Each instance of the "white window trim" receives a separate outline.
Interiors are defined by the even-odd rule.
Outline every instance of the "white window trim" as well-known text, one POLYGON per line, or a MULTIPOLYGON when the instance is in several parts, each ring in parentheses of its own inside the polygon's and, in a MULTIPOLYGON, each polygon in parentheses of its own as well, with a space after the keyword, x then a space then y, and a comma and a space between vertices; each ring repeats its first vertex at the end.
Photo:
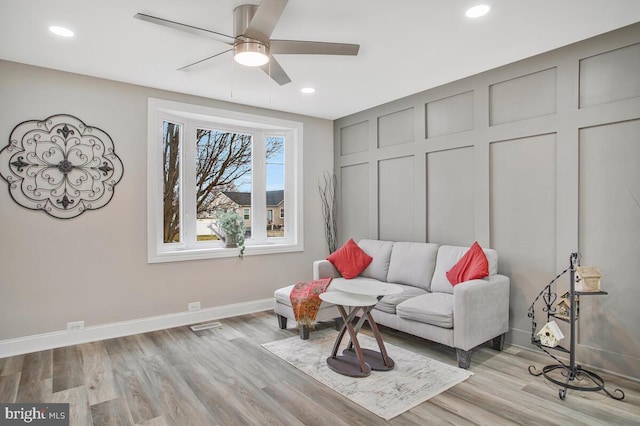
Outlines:
MULTIPOLYGON (((303 123, 292 121, 159 99, 148 98, 147 180, 147 215, 148 263, 232 257, 239 255, 238 249, 227 249, 221 243, 211 242, 198 242, 167 244, 163 243, 162 230, 163 219, 162 192, 163 173, 162 162, 162 118, 176 117, 191 121, 206 122, 213 126, 226 125, 235 129, 248 128, 271 134, 286 134, 285 156, 287 166, 285 170, 285 205, 287 220, 287 238, 265 238, 259 244, 247 239, 244 256, 303 251, 303 188, 302 171, 303 123)), ((254 208, 253 223, 260 223, 260 217, 266 220, 266 209, 254 208)), ((266 194, 254 194, 253 205, 266 205, 266 194)), ((253 173, 265 168, 263 164, 253 166, 253 173)), ((188 222, 188 218, 184 218, 182 226, 188 222)))

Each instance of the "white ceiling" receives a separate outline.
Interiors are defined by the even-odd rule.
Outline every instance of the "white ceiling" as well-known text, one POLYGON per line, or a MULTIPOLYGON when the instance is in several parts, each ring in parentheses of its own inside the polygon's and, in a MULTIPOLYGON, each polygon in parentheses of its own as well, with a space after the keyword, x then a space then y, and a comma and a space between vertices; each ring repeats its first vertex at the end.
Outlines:
POLYGON ((279 87, 262 71, 233 64, 230 52, 193 71, 177 71, 178 68, 226 49, 226 45, 212 39, 181 32, 134 19, 135 13, 140 12, 231 35, 233 31, 232 11, 237 5, 260 2, 251 0, 0 0, 0 58, 7 60, 211 98, 331 119, 340 117, 640 21, 640 0, 329 0, 290 0, 271 38, 355 43, 361 45, 358 57, 279 55, 278 60, 293 82, 279 87), (485 17, 472 20, 463 15, 467 7, 479 3, 490 4, 492 9, 485 17), (64 39, 48 32, 49 25, 64 25, 75 32, 75 38, 64 39), (311 95, 299 93, 304 86, 314 86, 318 91, 311 95))

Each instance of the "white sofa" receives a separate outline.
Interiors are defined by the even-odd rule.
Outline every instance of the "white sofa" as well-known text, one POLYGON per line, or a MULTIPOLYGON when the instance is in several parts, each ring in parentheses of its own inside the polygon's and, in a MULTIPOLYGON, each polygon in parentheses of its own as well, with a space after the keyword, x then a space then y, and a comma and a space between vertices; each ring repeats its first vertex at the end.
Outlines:
MULTIPOLYGON (((471 349, 492 339, 493 349, 502 350, 505 336, 508 330, 510 281, 508 277, 497 274, 498 258, 496 251, 491 249, 483 249, 489 264, 489 277, 471 280, 452 286, 445 275, 470 248, 427 243, 397 242, 365 239, 358 242, 358 246, 373 259, 370 265, 357 277, 350 281, 375 280, 397 284, 404 288, 401 294, 383 297, 372 311, 375 321, 379 324, 455 348, 460 368, 469 368, 471 359, 471 349)), ((275 291, 275 310, 281 328, 286 328, 287 318, 294 319, 289 296, 293 285, 275 291)), ((333 281, 344 280, 333 264, 326 260, 320 260, 313 263, 313 278, 334 277, 333 281)), ((316 321, 340 318, 336 306, 323 302, 316 321)), ((301 330, 301 338, 309 337, 306 327, 301 330)), ((327 291, 332 291, 331 284, 327 291)))

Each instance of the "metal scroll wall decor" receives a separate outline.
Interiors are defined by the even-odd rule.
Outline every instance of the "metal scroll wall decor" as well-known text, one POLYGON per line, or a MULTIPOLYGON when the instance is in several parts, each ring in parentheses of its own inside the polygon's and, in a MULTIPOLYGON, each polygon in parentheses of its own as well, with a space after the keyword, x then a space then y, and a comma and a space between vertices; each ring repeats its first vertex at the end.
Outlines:
POLYGON ((124 170, 122 162, 115 152, 113 141, 107 133, 98 128, 85 125, 80 119, 69 115, 55 115, 42 120, 31 120, 20 123, 13 130, 9 139, 9 144, 0 151, 0 175, 7 181, 12 198, 23 207, 34 210, 42 210, 55 218, 68 219, 76 217, 88 210, 99 209, 109 203, 114 194, 114 187, 121 180, 124 170))

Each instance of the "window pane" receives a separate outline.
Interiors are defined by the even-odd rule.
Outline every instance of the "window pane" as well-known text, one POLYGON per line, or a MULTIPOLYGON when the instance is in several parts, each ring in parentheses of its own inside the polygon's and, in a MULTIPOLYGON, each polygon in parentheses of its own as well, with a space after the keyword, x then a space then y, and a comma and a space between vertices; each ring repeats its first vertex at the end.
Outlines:
POLYGON ((216 214, 217 210, 234 210, 245 217, 245 225, 250 232, 251 223, 244 211, 251 208, 251 179, 252 139, 251 135, 223 131, 219 130, 199 128, 196 132, 197 155, 196 162, 196 191, 197 241, 220 239, 222 231, 216 227, 216 214))
POLYGON ((284 213, 277 215, 273 214, 274 210, 284 212, 285 204, 284 196, 285 174, 285 158, 284 154, 285 138, 282 136, 268 136, 266 139, 266 185, 267 192, 266 196, 267 204, 267 237, 284 237, 285 231, 284 213))
POLYGON ((178 124, 165 121, 163 123, 163 155, 164 165, 163 188, 163 239, 164 243, 169 243, 180 242, 181 238, 180 233, 180 157, 182 126, 178 124))

